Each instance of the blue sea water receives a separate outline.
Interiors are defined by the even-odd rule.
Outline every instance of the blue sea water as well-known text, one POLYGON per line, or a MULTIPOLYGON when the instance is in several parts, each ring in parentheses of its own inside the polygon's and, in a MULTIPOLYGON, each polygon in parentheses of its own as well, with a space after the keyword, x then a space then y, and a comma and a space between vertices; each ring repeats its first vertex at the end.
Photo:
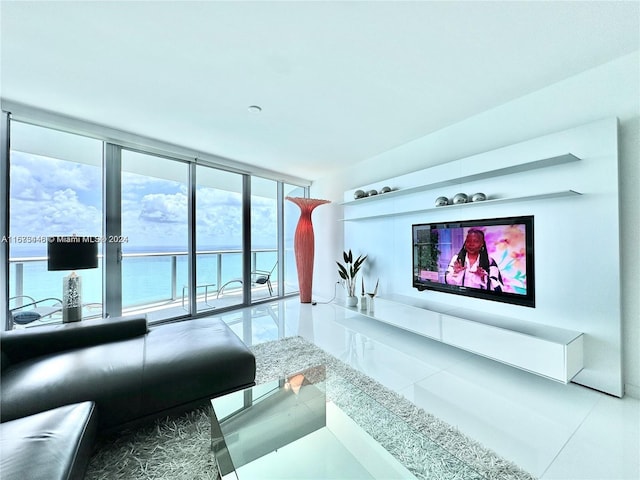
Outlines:
MULTIPOLYGON (((157 253, 180 252, 185 250, 168 247, 145 247, 136 249, 128 248, 122 261, 122 300, 123 308, 167 300, 171 299, 175 288, 175 298, 181 299, 184 288, 188 283, 188 255, 139 257, 126 257, 127 253, 157 253), (175 287, 172 284, 173 257, 175 258, 176 276, 175 287)), ((16 276, 22 268, 22 294, 38 299, 51 297, 60 298, 62 294, 62 279, 71 272, 48 271, 46 259, 38 261, 28 261, 21 263, 21 267, 17 267, 16 262, 11 262, 9 276, 10 295, 15 297, 20 279, 16 276)), ((221 283, 241 277, 242 257, 240 253, 226 253, 219 256, 215 254, 203 254, 197 256, 197 285, 218 284, 217 275, 219 259, 221 263, 221 283)), ((98 269, 80 270, 76 272, 82 279, 83 303, 102 303, 102 261, 100 257, 98 269)), ((256 269, 271 270, 277 259, 277 252, 258 252, 256 258, 256 269)), ((46 257, 40 248, 33 249, 24 248, 15 250, 10 254, 11 258, 46 257)), ((224 250, 219 247, 210 250, 224 250)))

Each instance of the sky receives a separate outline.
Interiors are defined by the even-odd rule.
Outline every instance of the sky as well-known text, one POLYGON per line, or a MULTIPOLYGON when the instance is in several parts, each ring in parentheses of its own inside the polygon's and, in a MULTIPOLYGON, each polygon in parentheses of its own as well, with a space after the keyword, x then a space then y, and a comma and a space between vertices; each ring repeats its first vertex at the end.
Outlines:
MULTIPOLYGON (((97 166, 57 159, 35 154, 12 151, 10 171, 10 235, 12 239, 75 234, 102 237, 102 186, 101 169, 97 166)), ((187 184, 151 176, 124 172, 122 176, 122 221, 123 251, 139 250, 143 247, 187 248, 187 184)), ((241 221, 241 195, 235 192, 199 186, 196 191, 196 235, 198 249, 240 247, 242 234, 241 221)), ((253 196, 252 201, 252 241, 254 248, 276 248, 277 218, 275 199, 253 196)), ((40 255, 46 255, 46 243, 18 243, 15 239, 12 243, 12 258, 24 251, 40 251, 40 255)))

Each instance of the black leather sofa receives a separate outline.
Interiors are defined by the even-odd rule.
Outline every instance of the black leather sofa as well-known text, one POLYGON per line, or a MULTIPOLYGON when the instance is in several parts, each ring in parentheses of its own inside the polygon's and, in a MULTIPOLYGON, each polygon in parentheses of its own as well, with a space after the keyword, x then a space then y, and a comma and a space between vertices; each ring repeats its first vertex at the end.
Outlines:
POLYGON ((149 327, 144 317, 102 319, 4 332, 0 332, 1 363, 0 390, 0 477, 4 479, 42 478, 51 479, 83 478, 95 433, 115 430, 203 402, 210 398, 253 385, 255 377, 255 359, 252 353, 223 321, 216 319, 200 319, 149 327), (40 464, 47 466, 46 475, 39 477, 35 471, 25 476, 25 467, 36 468, 40 464), (63 439, 66 447, 50 458, 56 439, 63 439), (32 448, 34 435, 40 439, 40 446, 47 444, 52 448, 32 448), (42 431, 55 431, 56 435, 43 435, 42 431), (73 413, 76 417, 74 422, 65 421, 73 413), (51 461, 57 462, 56 469, 51 468, 51 461))
POLYGON ((6 422, 0 424, 0 479, 25 480, 80 479, 84 478, 86 467, 91 454, 96 434, 97 422, 97 415, 94 402, 83 402, 53 409, 6 422))

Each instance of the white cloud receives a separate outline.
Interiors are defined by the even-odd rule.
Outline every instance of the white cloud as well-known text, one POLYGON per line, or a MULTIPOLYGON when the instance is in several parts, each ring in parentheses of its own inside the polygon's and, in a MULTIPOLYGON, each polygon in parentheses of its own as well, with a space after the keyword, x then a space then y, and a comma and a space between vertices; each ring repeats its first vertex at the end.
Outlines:
POLYGON ((10 174, 10 182, 11 198, 15 199, 32 200, 47 200, 50 198, 49 194, 45 190, 40 182, 34 178, 30 170, 23 165, 15 165, 17 166, 12 166, 10 174))
POLYGON ((141 203, 140 220, 151 222, 187 224, 187 196, 183 193, 177 193, 172 195, 164 194, 147 194, 142 198, 141 203))
POLYGON ((102 212, 94 207, 83 204, 74 190, 66 189, 53 192, 51 198, 46 201, 37 201, 14 198, 11 205, 11 216, 10 223, 11 235, 34 236, 84 234, 100 236, 102 231, 102 212))
POLYGON ((93 166, 36 155, 32 155, 16 152, 12 153, 11 166, 11 175, 14 170, 19 167, 26 169, 30 176, 32 181, 36 183, 41 188, 46 191, 56 190, 64 188, 68 188, 85 191, 98 189, 102 188, 100 180, 101 176, 100 168, 93 166))
MULTIPOLYGON (((102 176, 98 167, 17 152, 11 152, 11 235, 87 234, 102 235, 102 176)), ((129 246, 143 247, 166 246, 187 248, 188 205, 187 184, 124 172, 122 180, 122 235, 129 237, 129 246)), ((198 248, 225 247, 240 247, 242 236, 242 194, 221 189, 198 187, 197 192, 196 232, 198 248)), ((277 238, 275 200, 254 196, 252 200, 252 243, 257 246, 274 246, 277 238)))

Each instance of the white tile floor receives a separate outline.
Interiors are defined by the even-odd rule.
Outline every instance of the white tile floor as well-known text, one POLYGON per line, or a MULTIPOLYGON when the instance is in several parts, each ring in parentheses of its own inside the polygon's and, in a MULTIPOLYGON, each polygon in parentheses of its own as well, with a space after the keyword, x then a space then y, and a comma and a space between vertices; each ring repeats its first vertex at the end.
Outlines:
POLYGON ((640 479, 640 402, 628 396, 619 399, 574 384, 564 385, 436 342, 381 323, 335 304, 300 304, 296 298, 272 303, 220 315, 248 345, 290 336, 300 335, 412 401, 543 480, 591 479, 598 480, 640 479))

